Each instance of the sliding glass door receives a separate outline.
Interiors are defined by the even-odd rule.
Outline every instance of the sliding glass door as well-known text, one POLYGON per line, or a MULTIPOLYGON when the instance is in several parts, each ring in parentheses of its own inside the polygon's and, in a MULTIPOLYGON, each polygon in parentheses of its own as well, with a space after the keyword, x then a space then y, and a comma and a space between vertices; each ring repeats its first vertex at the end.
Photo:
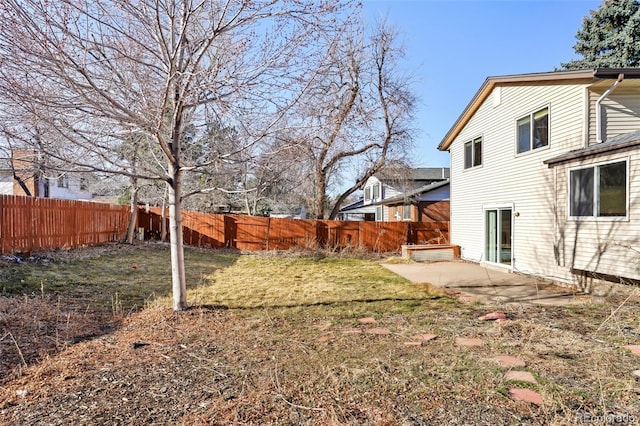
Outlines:
POLYGON ((485 257, 486 261, 505 265, 511 265, 512 259, 511 247, 512 235, 512 207, 507 208, 485 209, 485 257))

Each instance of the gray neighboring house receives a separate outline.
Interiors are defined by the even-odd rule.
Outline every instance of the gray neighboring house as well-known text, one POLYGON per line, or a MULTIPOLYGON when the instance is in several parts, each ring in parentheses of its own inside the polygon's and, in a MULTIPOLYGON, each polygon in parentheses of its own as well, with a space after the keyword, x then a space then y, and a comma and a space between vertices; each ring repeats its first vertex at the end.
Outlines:
POLYGON ((597 281, 640 280, 640 68, 628 69, 601 69, 488 77, 443 139, 438 148, 451 154, 451 243, 460 246, 462 259, 573 284, 586 290, 597 281))
POLYGON ((363 195, 359 200, 340 209, 339 216, 341 220, 357 220, 389 222, 407 220, 420 221, 428 216, 422 214, 424 205, 446 200, 448 211, 449 190, 448 186, 449 176, 449 168, 416 168, 400 169, 390 168, 382 171, 369 178, 363 188, 363 195), (402 205, 398 209, 397 205, 402 205))

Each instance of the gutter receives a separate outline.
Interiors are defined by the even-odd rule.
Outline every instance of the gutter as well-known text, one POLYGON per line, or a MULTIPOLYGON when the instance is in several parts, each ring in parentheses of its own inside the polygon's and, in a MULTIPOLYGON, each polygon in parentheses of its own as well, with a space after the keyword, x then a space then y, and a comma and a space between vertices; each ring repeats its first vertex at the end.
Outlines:
POLYGON ((597 100, 595 104, 596 114, 596 142, 601 144, 604 140, 603 138, 602 119, 602 106, 601 104, 604 99, 611 94, 624 79, 624 73, 619 73, 617 79, 597 100))

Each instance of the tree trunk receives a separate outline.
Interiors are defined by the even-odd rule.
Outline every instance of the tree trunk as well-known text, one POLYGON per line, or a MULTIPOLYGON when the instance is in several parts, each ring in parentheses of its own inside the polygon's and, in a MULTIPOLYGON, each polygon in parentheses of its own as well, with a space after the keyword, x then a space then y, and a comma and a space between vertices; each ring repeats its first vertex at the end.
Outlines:
POLYGON ((169 191, 169 223, 170 245, 172 272, 172 280, 173 310, 178 311, 187 309, 186 288, 186 281, 184 260, 183 237, 181 207, 181 172, 173 168, 172 179, 168 187, 169 191))
POLYGON ((134 242, 137 219, 138 190, 137 179, 132 178, 131 191, 131 198, 130 202, 131 212, 126 238, 126 242, 129 244, 133 244, 134 242))
POLYGON ((321 173, 317 174, 316 183, 316 190, 315 205, 314 207, 315 211, 316 219, 324 219, 325 207, 327 198, 326 195, 326 175, 321 173))

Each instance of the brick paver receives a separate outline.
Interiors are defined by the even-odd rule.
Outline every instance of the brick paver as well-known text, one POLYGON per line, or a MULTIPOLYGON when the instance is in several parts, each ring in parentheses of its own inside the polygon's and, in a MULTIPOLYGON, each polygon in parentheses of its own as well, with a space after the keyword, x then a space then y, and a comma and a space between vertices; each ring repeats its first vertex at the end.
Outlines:
POLYGON ((499 364, 502 367, 508 368, 513 367, 525 367, 526 365, 525 361, 524 361, 519 358, 513 356, 505 355, 493 357, 499 364))
POLYGON ((624 348, 630 351, 634 354, 636 355, 640 355, 640 345, 628 345, 624 346, 624 348))
POLYGON ((504 378, 507 381, 521 381, 530 383, 537 384, 537 380, 535 378, 530 372, 526 371, 520 371, 512 370, 505 373, 504 378))
POLYGON ((518 388, 509 388, 509 394, 512 399, 516 401, 523 401, 535 404, 540 406, 543 405, 543 399, 541 395, 537 392, 530 389, 518 388))
POLYGON ((456 337, 455 340, 456 345, 461 346, 482 346, 484 343, 481 339, 477 338, 468 338, 456 337))
POLYGON ((391 334, 391 331, 389 329, 385 328, 368 328, 370 329, 366 329, 365 331, 370 334, 383 335, 387 335, 391 334))

